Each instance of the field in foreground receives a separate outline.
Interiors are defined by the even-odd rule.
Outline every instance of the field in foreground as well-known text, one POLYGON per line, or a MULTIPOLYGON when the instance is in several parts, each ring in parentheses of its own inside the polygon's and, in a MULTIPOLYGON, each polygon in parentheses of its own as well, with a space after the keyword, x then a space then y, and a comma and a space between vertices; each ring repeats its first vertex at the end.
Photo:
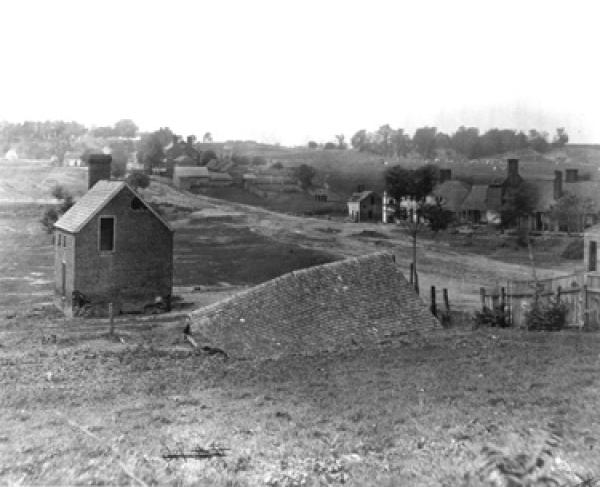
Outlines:
MULTIPOLYGON (((552 467, 575 486, 577 476, 600 475, 599 354, 600 336, 574 332, 547 334, 499 330, 470 332, 446 331, 423 342, 389 344, 375 350, 349 350, 341 354, 286 358, 276 361, 230 361, 194 352, 181 338, 181 323, 160 318, 137 322, 121 319, 116 326, 122 341, 107 339, 105 321, 67 322, 49 317, 42 319, 0 319, 0 483, 23 485, 142 485, 334 485, 343 482, 350 485, 467 485, 464 478, 484 464, 483 447, 492 444, 513 454, 533 452, 547 437, 547 423, 554 422, 562 431, 553 452, 552 467), (228 448, 225 457, 202 460, 164 460, 161 455, 213 444, 228 448)), ((481 485, 474 476, 471 485, 481 485)))

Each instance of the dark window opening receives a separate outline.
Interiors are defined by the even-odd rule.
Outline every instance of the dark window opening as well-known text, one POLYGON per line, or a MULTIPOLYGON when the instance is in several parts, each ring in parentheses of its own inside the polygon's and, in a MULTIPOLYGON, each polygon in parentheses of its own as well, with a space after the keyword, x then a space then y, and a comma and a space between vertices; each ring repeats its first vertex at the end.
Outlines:
POLYGON ((115 221, 114 217, 100 217, 100 230, 99 241, 100 251, 114 251, 114 233, 115 221))
POLYGON ((63 247, 66 247, 67 245, 67 236, 65 236, 67 235, 63 236, 63 247))
POLYGON ((144 205, 141 200, 137 197, 136 197, 132 200, 131 204, 131 208, 134 210, 140 210, 144 209, 144 205))
POLYGON ((596 241, 590 241, 589 244, 588 267, 588 271, 593 272, 597 270, 597 245, 596 241))

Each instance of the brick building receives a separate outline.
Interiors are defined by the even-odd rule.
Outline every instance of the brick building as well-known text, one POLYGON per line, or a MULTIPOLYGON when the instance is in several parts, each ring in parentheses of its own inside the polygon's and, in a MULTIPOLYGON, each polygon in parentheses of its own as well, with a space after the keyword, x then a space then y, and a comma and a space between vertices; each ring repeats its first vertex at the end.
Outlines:
POLYGON ((378 253, 312 267, 289 273, 239 293, 227 299, 193 312, 190 316, 194 335, 200 343, 218 347, 235 357, 270 357, 282 354, 304 354, 355 346, 371 346, 392 338, 426 335, 442 327, 404 277, 392 254, 378 253))
POLYGON ((122 312, 142 312, 150 308, 169 309, 173 271, 173 231, 167 222, 162 218, 124 181, 109 181, 111 156, 95 155, 89 159, 89 191, 56 222, 54 235, 55 257, 55 288, 54 299, 56 306, 68 316, 72 316, 83 304, 88 304, 95 315, 106 315, 109 303, 113 303, 114 314, 122 312))

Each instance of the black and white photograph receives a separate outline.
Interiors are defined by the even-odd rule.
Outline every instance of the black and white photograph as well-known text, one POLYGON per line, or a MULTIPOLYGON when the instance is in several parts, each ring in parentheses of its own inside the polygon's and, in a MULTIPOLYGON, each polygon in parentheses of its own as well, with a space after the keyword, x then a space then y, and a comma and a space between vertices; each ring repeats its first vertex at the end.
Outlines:
POLYGON ((0 478, 2 486, 395 487, 600 487, 600 7, 594 1, 390 0, 3 0, 0 4, 0 478))

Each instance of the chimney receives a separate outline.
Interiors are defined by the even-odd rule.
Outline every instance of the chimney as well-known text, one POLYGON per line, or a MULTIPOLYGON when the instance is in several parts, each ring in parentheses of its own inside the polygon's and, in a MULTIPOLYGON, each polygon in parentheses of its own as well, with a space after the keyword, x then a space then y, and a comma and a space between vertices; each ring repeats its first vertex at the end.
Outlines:
POLYGON ((441 184, 445 182, 446 181, 451 180, 452 176, 452 172, 451 169, 445 168, 444 169, 440 169, 439 174, 439 184, 441 184))
POLYGON ((554 199, 557 200, 562 196, 562 172, 560 171, 555 171, 554 188, 554 199))
POLYGON ((566 180, 564 180, 568 183, 573 183, 578 181, 578 169, 566 169, 566 180))
POLYGON ((512 177, 520 175, 519 174, 519 159, 513 158, 509 159, 508 160, 508 178, 512 177))
POLYGON ((88 189, 90 189, 100 180, 108 180, 111 176, 111 168, 112 156, 109 154, 93 154, 89 156, 88 163, 88 189))

